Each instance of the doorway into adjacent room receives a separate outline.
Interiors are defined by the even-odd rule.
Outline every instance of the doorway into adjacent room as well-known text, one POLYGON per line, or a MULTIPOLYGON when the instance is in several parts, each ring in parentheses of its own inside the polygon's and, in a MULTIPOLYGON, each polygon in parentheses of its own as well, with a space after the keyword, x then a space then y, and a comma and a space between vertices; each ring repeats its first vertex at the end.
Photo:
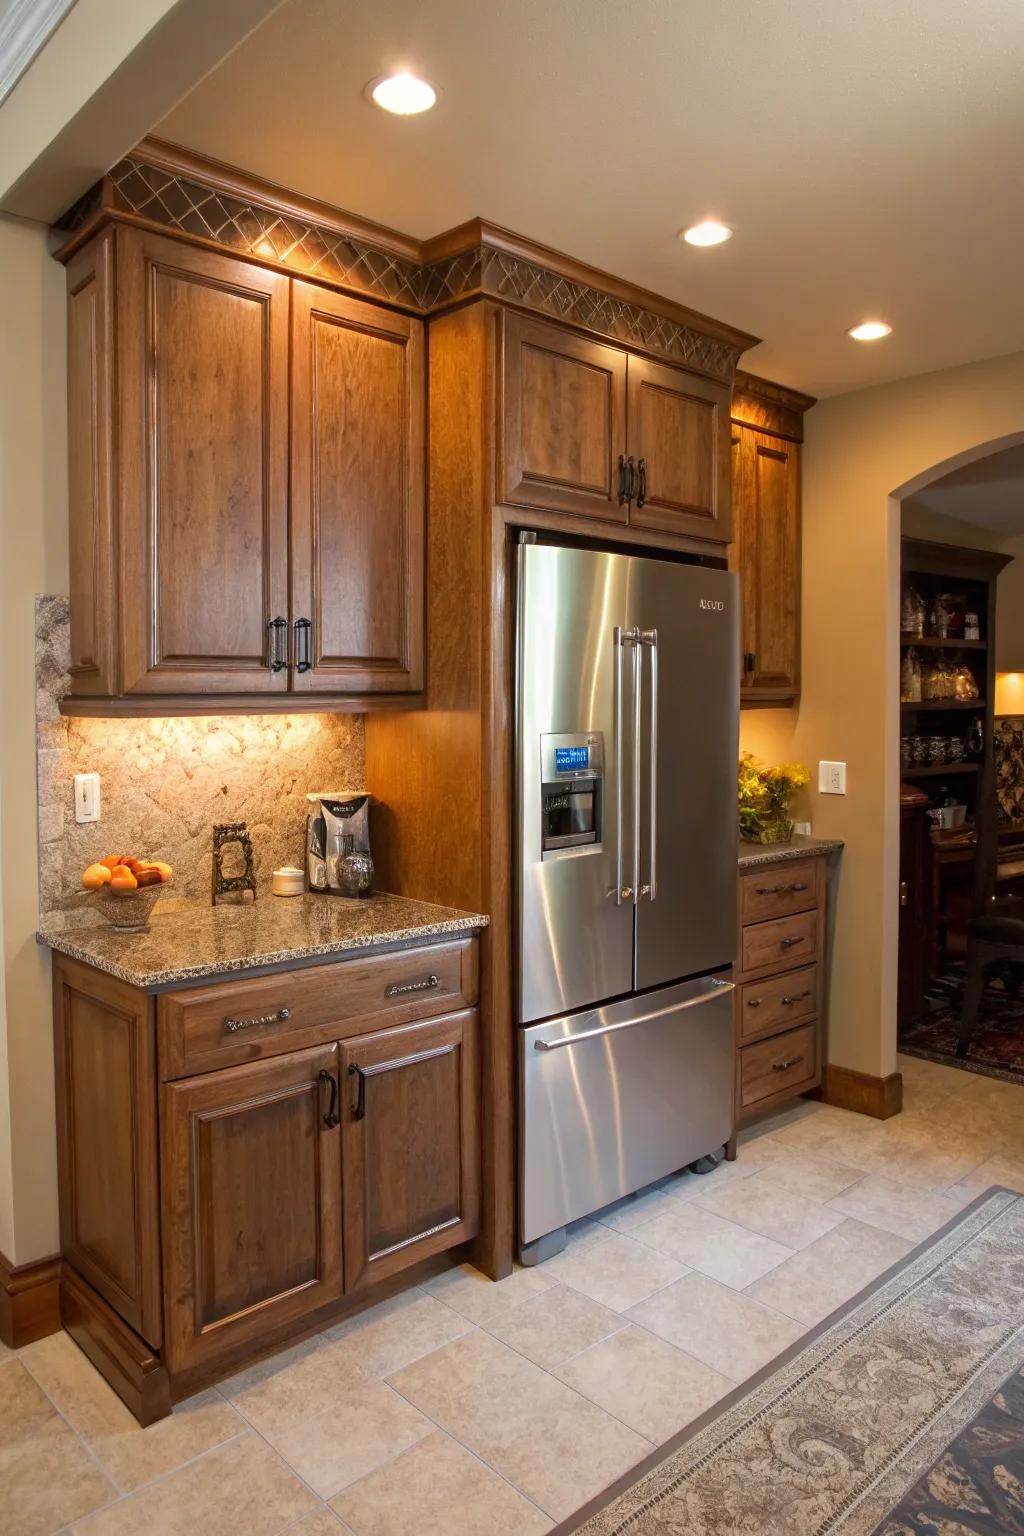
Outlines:
POLYGON ((986 444, 932 469, 900 494, 899 685, 899 906, 898 1039, 901 1052, 1024 1085, 1024 433, 986 444))

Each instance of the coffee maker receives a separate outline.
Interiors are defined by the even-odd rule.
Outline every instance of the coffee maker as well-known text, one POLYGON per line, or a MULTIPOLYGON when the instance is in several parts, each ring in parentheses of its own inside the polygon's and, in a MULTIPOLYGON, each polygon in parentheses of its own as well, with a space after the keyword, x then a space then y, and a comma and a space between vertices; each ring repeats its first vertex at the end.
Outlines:
POLYGON ((370 795, 364 790, 343 790, 334 792, 312 792, 305 796, 313 808, 307 817, 306 840, 306 883, 309 891, 352 897, 369 896, 372 887, 373 865, 370 853, 369 824, 370 795))

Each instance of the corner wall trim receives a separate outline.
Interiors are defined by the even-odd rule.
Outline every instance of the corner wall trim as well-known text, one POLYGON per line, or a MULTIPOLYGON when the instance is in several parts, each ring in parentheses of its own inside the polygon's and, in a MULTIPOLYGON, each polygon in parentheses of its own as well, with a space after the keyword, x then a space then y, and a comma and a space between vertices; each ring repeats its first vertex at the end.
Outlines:
POLYGON ((59 1255, 20 1266, 13 1265, 0 1253, 0 1339, 7 1347, 16 1349, 60 1330, 59 1287, 62 1261, 59 1255))
POLYGON ((824 1070, 823 1082, 819 1092, 821 1101, 830 1105, 881 1119, 887 1119, 901 1112, 903 1095, 902 1074, 897 1072, 883 1078, 828 1064, 824 1070))

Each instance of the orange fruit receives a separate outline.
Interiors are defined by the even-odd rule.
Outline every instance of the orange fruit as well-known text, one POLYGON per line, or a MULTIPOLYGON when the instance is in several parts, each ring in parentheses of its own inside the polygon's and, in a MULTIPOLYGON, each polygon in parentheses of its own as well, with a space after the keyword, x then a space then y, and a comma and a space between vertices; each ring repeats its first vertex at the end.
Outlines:
POLYGON ((125 866, 120 866, 111 874, 110 885, 111 890, 121 893, 132 891, 138 888, 138 882, 133 872, 125 866))
POLYGON ((109 856, 99 862, 110 871, 121 862, 121 856, 109 856))
POLYGON ((159 872, 162 881, 165 883, 171 880, 173 873, 172 866, 163 861, 155 860, 150 863, 149 867, 159 872))
POLYGON ((98 889, 112 880, 110 869, 104 863, 94 863, 85 870, 82 877, 83 886, 87 889, 92 890, 98 889))
POLYGON ((135 877, 138 887, 144 887, 162 884, 162 877, 157 870, 149 868, 141 868, 135 877))

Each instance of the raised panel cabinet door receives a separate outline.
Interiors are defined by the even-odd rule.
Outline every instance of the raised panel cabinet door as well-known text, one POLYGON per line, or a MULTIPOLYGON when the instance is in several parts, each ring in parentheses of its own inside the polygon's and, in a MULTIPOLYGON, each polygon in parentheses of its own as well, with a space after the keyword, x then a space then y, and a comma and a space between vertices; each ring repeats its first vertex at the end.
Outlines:
POLYGON ((342 1292, 342 1261, 338 1046, 332 1045, 165 1084, 162 1090, 161 1163, 167 1360, 172 1371, 189 1369, 258 1340, 276 1326, 307 1314, 337 1298, 342 1292))
POLYGON ((303 692, 412 693, 423 687, 425 506, 424 499, 424 430, 425 370, 422 322, 297 281, 293 290, 291 487, 292 591, 294 618, 292 688, 303 692))
POLYGON ((783 703, 798 697, 800 685, 800 615, 801 587, 800 504, 800 444, 743 426, 734 425, 733 432, 738 440, 733 502, 734 538, 729 565, 739 573, 742 593, 743 655, 742 695, 745 702, 761 699, 783 703))
POLYGON ((364 1286, 475 1236, 480 1226, 480 1166, 478 1014, 466 1010, 449 1017, 382 1031, 342 1043, 344 1233, 346 1290, 364 1286))
POLYGON ((630 515, 632 526, 725 543, 730 537, 730 453, 729 389, 685 370, 631 355, 628 366, 628 452, 636 465, 639 484, 630 515))
POLYGON ((154 1347, 161 1342, 161 1297, 157 1171, 157 1095, 153 1003, 143 993, 88 967, 60 960, 53 967, 57 1127, 62 1255, 129 1325, 154 1347))
POLYGON ((147 232, 122 228, 117 231, 120 446, 120 615, 125 693, 279 693, 287 689, 287 667, 273 667, 271 620, 288 617, 288 279, 230 256, 197 248, 147 232))
POLYGON ((620 460, 625 452, 626 352, 510 311, 503 315, 499 468, 499 494, 505 502, 626 523, 629 509, 620 498, 620 460))

